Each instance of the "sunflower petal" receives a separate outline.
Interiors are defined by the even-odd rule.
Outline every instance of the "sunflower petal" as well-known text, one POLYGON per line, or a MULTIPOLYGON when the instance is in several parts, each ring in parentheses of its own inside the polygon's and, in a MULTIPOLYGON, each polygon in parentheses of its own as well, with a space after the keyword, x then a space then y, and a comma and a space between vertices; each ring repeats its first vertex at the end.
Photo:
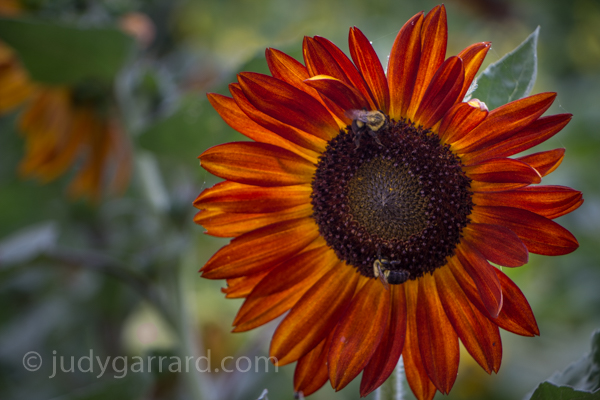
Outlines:
POLYGON ((481 102, 474 100, 464 103, 458 103, 451 108, 442 119, 439 129, 440 140, 444 143, 452 143, 462 138, 483 121, 487 117, 488 113, 487 108, 483 106, 481 102))
POLYGON ((413 121, 417 111, 421 105, 425 93, 432 81, 433 76, 437 73, 445 58, 447 43, 447 21, 445 5, 435 7, 426 15, 422 25, 421 38, 421 46, 420 59, 414 87, 410 105, 407 111, 407 117, 413 121))
POLYGON ((307 292, 291 310, 275 331, 271 342, 270 355, 278 359, 278 365, 285 365, 297 360, 311 350, 333 330, 353 298, 360 275, 356 273, 354 269, 341 262, 335 267, 339 272, 335 274, 326 274, 314 285, 307 292))
POLYGON ((211 147, 199 156, 203 168, 214 175, 240 183, 261 186, 287 186, 310 183, 315 170, 314 164, 287 150, 270 144, 254 142, 232 142, 211 147))
POLYGON ((559 217, 568 213, 579 207, 583 203, 582 192, 567 187, 559 186, 531 186, 512 191, 493 193, 474 193, 473 198, 473 202, 478 205, 485 206, 499 206, 514 207, 530 211, 547 218, 552 219, 559 217))
POLYGON ((472 213, 471 217, 474 222, 478 222, 504 226, 515 232, 527 247, 530 252, 545 255, 562 255, 570 253, 578 248, 579 244, 573 235, 563 227, 547 218, 526 210, 510 207, 484 206, 475 206, 474 212, 472 213))
POLYGON ((256 274, 243 276, 242 277, 232 278, 227 279, 227 287, 221 289, 221 292, 225 293, 227 298, 245 298, 253 289, 268 273, 271 269, 267 269, 256 274))
POLYGON ((354 27, 350 29, 349 38, 349 46, 351 57, 358 70, 367 84, 373 96, 376 108, 387 114, 389 109, 390 97, 388 83, 382 66, 377 55, 368 39, 358 28, 354 27))
POLYGON ((477 288, 480 297, 487 311, 492 318, 496 318, 502 309, 503 297, 501 287, 497 277, 494 273, 494 269, 477 249, 467 241, 463 239, 461 243, 456 249, 457 259, 462 267, 473 280, 477 288))
POLYGON ((393 119, 399 119, 406 116, 406 113, 410 104, 416 77, 419 69, 419 62, 421 55, 421 30, 423 23, 423 13, 420 12, 405 23, 399 32, 395 40, 388 59, 388 79, 390 95, 390 111, 389 116, 393 119))
POLYGON ((320 138, 284 123, 260 111, 250 103, 239 86, 240 85, 235 83, 229 85, 229 89, 235 102, 240 109, 247 117, 261 128, 269 132, 273 132, 275 136, 279 136, 280 140, 255 140, 276 145, 290 150, 302 156, 312 162, 317 159, 319 154, 323 152, 327 144, 326 140, 320 138))
POLYGON ((308 57, 307 66, 312 76, 319 75, 328 75, 343 81, 350 86, 356 88, 362 95, 368 103, 370 109, 374 109, 375 105, 368 87, 363 78, 349 58, 334 44, 327 39, 316 35, 313 39, 309 38, 305 39, 305 43, 308 44, 308 53, 305 53, 305 60, 307 60, 306 54, 308 57), (315 57, 324 57, 316 60, 315 57))
POLYGON ((280 187, 264 187, 247 185, 229 181, 225 181, 217 184, 210 188, 206 189, 198 196, 194 202, 194 206, 199 209, 214 209, 227 212, 244 213, 264 213, 275 212, 301 205, 309 202, 312 189, 310 185, 299 185, 280 187))
MULTIPOLYGON (((316 160, 324 147, 319 146, 318 140, 309 141, 304 139, 289 127, 290 133, 286 136, 295 139, 291 141, 285 138, 285 132, 283 136, 268 129, 258 124, 242 111, 234 99, 229 97, 214 93, 208 93, 207 96, 209 101, 225 122, 231 127, 245 136, 255 141, 259 142, 272 144, 289 150, 305 158, 310 157, 309 160, 316 160)), ((308 133, 303 136, 308 136, 308 133)))
MULTIPOLYGON (((361 94, 357 90, 337 79, 328 76, 318 75, 305 81, 306 84, 316 89, 318 93, 326 97, 334 103, 338 105, 340 111, 345 110, 357 109, 360 110, 369 106, 361 94)), ((343 113, 337 117, 347 124, 353 122, 343 113)))
POLYGON ((273 118, 308 133, 325 140, 330 140, 338 134, 339 127, 327 109, 316 99, 305 92, 285 82, 264 74, 245 72, 238 75, 238 81, 246 97, 254 107, 273 118))
POLYGON ((572 114, 560 114, 556 115, 542 117, 535 121, 516 133, 508 139, 497 143, 493 145, 471 153, 465 154, 462 158, 468 163, 474 163, 482 161, 489 158, 502 157, 508 157, 526 150, 535 146, 545 141, 553 136, 564 128, 572 118, 572 114))
POLYGON ((305 251, 274 268, 252 291, 240 309, 233 323, 235 327, 234 332, 246 331, 262 325, 278 317, 293 307, 304 294, 311 287, 324 275, 331 272, 337 261, 335 254, 324 244, 320 247, 305 251))
POLYGON ((473 81, 487 53, 491 47, 491 42, 482 42, 480 43, 476 43, 468 47, 459 53, 458 55, 463 61, 465 73, 465 78, 463 83, 463 87, 457 99, 462 100, 465 96, 473 81))
MULTIPOLYGON (((527 185, 541 182, 541 176, 538 171, 528 164, 522 161, 508 158, 499 158, 484 161, 478 164, 470 165, 463 167, 465 174, 474 181, 492 183, 521 183, 527 185)), ((473 187, 473 191, 477 191, 478 187, 473 187)))
POLYGON ((556 97, 556 93, 541 93, 535 95, 511 102, 490 112, 487 118, 467 135, 460 140, 452 144, 452 149, 462 155, 481 150, 494 145, 508 139, 516 133, 539 118, 550 106, 556 97))
POLYGON ((504 322, 500 325, 503 329, 525 336, 530 336, 539 335, 539 330, 534 315, 528 302, 523 294, 516 284, 507 276, 502 271, 495 269, 503 290, 505 301, 501 314, 501 318, 493 322, 504 322))
POLYGON ((407 381, 416 398, 420 400, 432 400, 436 392, 436 388, 430 379, 424 367, 419 347, 419 339, 417 331, 419 323, 417 320, 417 302, 419 286, 417 282, 413 281, 408 281, 402 285, 405 286, 407 310, 407 323, 405 343, 402 355, 404 363, 405 372, 407 381))
POLYGON ((447 112, 454 104, 462 87, 462 83, 464 79, 464 69, 462 64, 462 60, 458 57, 451 57, 439 67, 437 72, 433 77, 414 116, 414 120, 416 124, 429 128, 435 125, 447 112))
POLYGON ((294 374, 294 389, 297 394, 301 392, 304 396, 308 396, 320 389, 328 380, 329 376, 327 364, 327 356, 331 339, 333 332, 328 337, 323 340, 314 348, 308 353, 299 359, 294 374))
POLYGON ((360 390, 360 396, 366 396, 384 383, 394 370, 402 353, 404 345, 406 333, 406 298, 404 289, 404 285, 392 285, 390 289, 392 297, 391 302, 389 326, 384 332, 383 336, 375 352, 364 370, 361 381, 360 390))
POLYGON ((384 289, 380 282, 376 279, 369 279, 356 295, 335 329, 328 355, 328 365, 331 384, 336 391, 342 389, 360 373, 368 363, 380 342, 384 332, 388 329, 388 325, 390 313, 390 291, 384 289))
POLYGON ((278 50, 270 48, 266 48, 265 54, 268 66, 271 73, 274 78, 281 80, 307 93, 313 97, 319 99, 316 91, 305 84, 304 81, 310 78, 308 71, 305 66, 292 57, 278 50))
POLYGON ((503 226, 474 223, 470 223, 464 230, 465 238, 471 243, 489 260, 496 264, 508 267, 516 267, 521 266, 527 263, 529 254, 527 248, 515 233, 503 226))
POLYGON ((502 329, 524 336, 534 336, 539 334, 533 313, 526 299, 516 285, 506 277, 502 278, 498 269, 494 269, 503 290, 503 307, 499 315, 495 318, 490 317, 478 293, 477 287, 472 279, 461 266, 457 262, 456 258, 451 258, 448 264, 454 276, 471 303, 484 315, 492 322, 502 329))
POLYGON ((549 174, 555 170, 561 163, 564 157, 565 152, 565 148, 561 148, 553 150, 540 152, 518 158, 516 159, 524 162, 528 164, 537 170, 541 176, 545 176, 549 174))
POLYGON ((202 226, 206 229, 205 233, 213 236, 227 238, 236 237, 248 232, 279 222, 311 216, 313 212, 311 204, 307 203, 302 205, 281 211, 272 213, 264 213, 260 214, 252 213, 238 213, 224 212, 220 210, 212 210, 206 209, 199 212, 194 216, 194 222, 202 226))
POLYGON ((203 277, 210 279, 217 279, 232 278, 257 273, 286 260, 300 251, 318 237, 318 229, 312 218, 301 218, 295 220, 285 221, 264 227, 248 233, 231 240, 230 244, 226 245, 213 255, 201 270, 203 277))
POLYGON ((434 276, 426 275, 418 279, 419 286, 417 308, 417 329, 421 358, 430 379, 440 392, 447 394, 451 389, 455 381, 458 372, 459 354, 458 337, 447 317, 437 291, 434 276))
POLYGON ((497 369, 495 365, 499 366, 502 357, 500 333, 497 326, 491 322, 475 308, 474 308, 451 272, 449 268, 442 268, 434 273, 437 290, 446 313, 454 329, 467 350, 488 374, 497 369))

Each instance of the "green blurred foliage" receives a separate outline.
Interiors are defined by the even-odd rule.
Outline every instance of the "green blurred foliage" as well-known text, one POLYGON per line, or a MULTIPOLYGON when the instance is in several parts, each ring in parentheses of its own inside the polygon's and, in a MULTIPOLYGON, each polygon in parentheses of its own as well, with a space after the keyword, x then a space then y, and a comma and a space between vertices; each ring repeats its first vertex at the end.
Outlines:
MULTIPOLYGON (((199 279, 197 271, 227 240, 202 235, 203 228, 193 224, 193 198, 219 180, 199 168, 197 156, 212 145, 245 138, 227 126, 207 102, 205 92, 228 94, 227 86, 239 71, 267 72, 263 48, 276 47, 300 60, 303 35, 324 35, 346 50, 348 27, 356 25, 368 36, 384 64, 398 29, 416 12, 433 8, 435 1, 285 0, 175 1, 79 0, 27 0, 28 21, 41 30, 30 30, 22 23, 0 21, 0 38, 23 49, 23 61, 42 82, 77 82, 91 75, 108 79, 114 87, 111 94, 134 145, 135 162, 134 177, 126 194, 97 205, 68 201, 64 194, 70 175, 46 185, 19 178, 16 172, 23 153, 23 141, 15 127, 18 111, 0 119, 0 398, 29 399, 61 397, 71 399, 109 398, 184 399, 194 397, 250 400, 258 398, 266 387, 270 399, 292 399, 293 365, 263 373, 175 373, 168 371, 132 374, 119 381, 117 366, 98 379, 93 373, 61 373, 51 380, 53 354, 81 357, 93 349, 95 357, 199 355, 210 349, 213 358, 266 355, 276 321, 246 334, 230 334, 230 325, 242 301, 225 299, 219 289, 225 283, 199 279), (145 13, 153 21, 156 37, 148 47, 130 47, 116 28, 120 17, 133 11, 145 13), (36 373, 24 370, 21 359, 29 351, 38 351, 45 361, 36 373), (58 68, 39 58, 41 51, 64 51, 58 68), (160 340, 144 340, 144 327, 150 327, 160 340), (65 30, 79 32, 55 37, 45 32, 65 30), (102 44, 103 51, 95 51, 85 40, 102 44), (28 34, 57 42, 50 46, 28 34), (80 36, 79 28, 94 27, 80 36)), ((459 376, 448 399, 519 399, 588 350, 590 334, 600 326, 600 187, 598 182, 600 63, 600 3, 592 0, 526 0, 457 0, 447 3, 449 31, 448 55, 455 54, 473 42, 493 41, 484 68, 512 50, 539 25, 537 81, 532 92, 555 91, 560 95, 549 113, 574 113, 574 119, 562 132, 535 150, 566 147, 565 162, 543 183, 568 185, 584 192, 585 203, 579 210, 557 221, 573 232, 582 245, 575 253, 562 257, 531 256, 529 265, 505 272, 517 283, 532 304, 542 336, 528 339, 503 332, 504 363, 498 375, 489 376, 462 350, 459 376)), ((357 380, 337 394, 327 385, 311 399, 359 399, 357 380)))

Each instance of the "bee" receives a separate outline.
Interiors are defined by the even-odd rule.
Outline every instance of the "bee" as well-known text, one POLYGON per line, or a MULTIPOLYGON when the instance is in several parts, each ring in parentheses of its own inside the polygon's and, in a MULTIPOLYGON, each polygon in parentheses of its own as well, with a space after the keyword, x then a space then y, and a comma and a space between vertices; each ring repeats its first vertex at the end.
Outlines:
POLYGON ((391 270, 387 268, 387 266, 400 264, 400 261, 389 260, 378 255, 378 258, 374 261, 373 266, 373 270, 374 276, 380 280, 384 286, 386 290, 389 290, 389 284, 401 284, 407 281, 410 275, 408 271, 404 270, 391 270))
POLYGON ((360 139, 363 133, 368 132, 373 137, 379 146, 383 146, 378 136, 377 132, 381 129, 386 127, 388 123, 388 119, 384 113, 380 111, 367 111, 366 109, 360 110, 353 109, 345 112, 346 116, 352 119, 352 123, 351 127, 355 137, 356 150, 358 149, 360 144, 360 139))

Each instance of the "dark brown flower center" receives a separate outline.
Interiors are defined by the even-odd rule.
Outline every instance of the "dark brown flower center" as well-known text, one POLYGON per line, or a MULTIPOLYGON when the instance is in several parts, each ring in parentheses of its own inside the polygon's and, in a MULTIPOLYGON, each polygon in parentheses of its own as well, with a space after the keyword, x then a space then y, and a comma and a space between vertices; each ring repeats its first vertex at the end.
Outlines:
POLYGON ((377 259, 386 261, 385 268, 391 271, 399 271, 410 279, 415 279, 444 265, 447 257, 453 254, 472 209, 470 182, 462 170, 460 159, 451 152, 448 146, 441 145, 437 136, 428 130, 424 130, 404 121, 392 121, 376 133, 376 138, 368 134, 361 135, 357 149, 356 136, 349 127, 330 142, 320 159, 312 185, 313 216, 317 223, 321 234, 340 259, 355 267, 365 276, 374 277, 373 265, 377 259))

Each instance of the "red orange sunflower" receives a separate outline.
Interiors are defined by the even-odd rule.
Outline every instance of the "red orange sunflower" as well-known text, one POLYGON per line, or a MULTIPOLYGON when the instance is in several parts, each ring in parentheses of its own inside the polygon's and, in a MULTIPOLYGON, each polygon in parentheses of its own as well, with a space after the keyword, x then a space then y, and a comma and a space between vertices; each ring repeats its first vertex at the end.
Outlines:
MULTIPOLYGON (((19 118, 19 127, 25 139, 25 154, 19 166, 20 176, 38 179, 43 182, 49 182, 66 173, 70 169, 75 169, 76 173, 69 187, 69 194, 74 198, 84 197, 97 202, 105 192, 122 192, 127 187, 131 172, 131 147, 116 112, 116 107, 111 105, 105 89, 99 89, 85 82, 72 86, 48 86, 33 81, 13 50, 0 41, 0 116, 25 104, 25 109, 19 118)), ((6 2, 0 10, 0 15, 15 15, 21 12, 17 2, 6 2)))
POLYGON ((309 396, 328 381, 338 391, 363 371, 360 392, 364 396, 383 384, 403 355, 408 383, 418 399, 432 399, 437 390, 447 394, 455 382, 459 361, 459 339, 486 372, 499 371, 502 353, 499 328, 530 337, 540 333, 530 307, 519 288, 494 264, 511 268, 527 264, 529 253, 560 255, 574 251, 579 245, 571 233, 551 220, 574 210, 583 202, 581 193, 567 187, 537 185, 563 160, 564 148, 513 158, 508 158, 550 138, 570 122, 570 113, 541 117, 555 99, 555 93, 543 93, 515 101, 489 112, 480 100, 462 101, 491 45, 479 42, 446 59, 447 28, 445 7, 439 5, 426 15, 418 13, 402 27, 392 47, 386 74, 367 38, 355 27, 349 33, 350 59, 335 45, 323 37, 305 38, 303 46, 304 65, 274 48, 265 52, 271 76, 244 72, 229 86, 232 97, 211 93, 207 97, 227 124, 254 141, 222 144, 206 150, 200 157, 202 168, 226 180, 200 193, 194 204, 200 211, 194 219, 213 236, 234 238, 208 261, 201 271, 206 279, 227 279, 226 297, 246 299, 234 321, 236 333, 256 328, 288 312, 273 335, 270 352, 280 366, 296 361, 295 390, 309 396))

